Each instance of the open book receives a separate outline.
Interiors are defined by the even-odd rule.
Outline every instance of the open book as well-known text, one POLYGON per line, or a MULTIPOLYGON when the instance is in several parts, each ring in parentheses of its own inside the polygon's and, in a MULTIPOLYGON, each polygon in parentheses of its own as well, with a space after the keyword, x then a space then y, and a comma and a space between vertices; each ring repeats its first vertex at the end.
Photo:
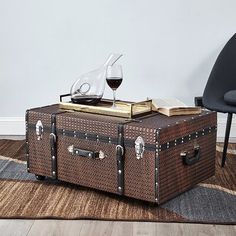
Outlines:
POLYGON ((152 110, 157 111, 162 114, 169 116, 178 115, 186 115, 197 114, 201 113, 201 107, 189 106, 188 106, 182 102, 175 98, 168 98, 162 99, 156 98, 158 99, 152 99, 152 110))

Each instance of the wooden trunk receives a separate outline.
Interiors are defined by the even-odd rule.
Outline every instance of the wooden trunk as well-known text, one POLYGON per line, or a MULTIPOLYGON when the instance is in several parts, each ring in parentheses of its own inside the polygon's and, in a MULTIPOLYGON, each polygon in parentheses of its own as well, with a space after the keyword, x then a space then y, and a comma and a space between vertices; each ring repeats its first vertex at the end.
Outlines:
POLYGON ((216 113, 204 110, 200 115, 167 117, 156 113, 146 115, 133 120, 129 120, 124 118, 78 112, 71 112, 59 109, 58 104, 39 108, 31 109, 26 112, 26 134, 28 171, 39 176, 45 176, 64 181, 142 200, 160 204, 191 188, 196 184, 214 175, 215 169, 216 129, 216 113))

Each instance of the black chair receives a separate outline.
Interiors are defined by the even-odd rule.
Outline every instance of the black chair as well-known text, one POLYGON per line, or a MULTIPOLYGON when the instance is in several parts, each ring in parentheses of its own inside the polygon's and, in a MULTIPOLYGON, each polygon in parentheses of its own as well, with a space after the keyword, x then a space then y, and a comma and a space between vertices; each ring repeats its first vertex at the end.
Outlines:
POLYGON ((203 106, 211 110, 224 113, 228 113, 226 129, 225 136, 224 146, 221 166, 224 167, 226 159, 227 150, 230 131, 233 113, 236 113, 236 34, 234 34, 232 38, 228 41, 219 55, 215 63, 211 72, 203 94, 203 101, 202 99, 203 106))

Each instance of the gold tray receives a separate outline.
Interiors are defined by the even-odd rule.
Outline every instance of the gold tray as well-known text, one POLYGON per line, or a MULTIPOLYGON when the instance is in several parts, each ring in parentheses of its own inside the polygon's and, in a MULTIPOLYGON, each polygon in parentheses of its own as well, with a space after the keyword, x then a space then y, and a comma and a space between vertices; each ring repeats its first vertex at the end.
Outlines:
POLYGON ((94 105, 90 105, 76 104, 69 102, 60 102, 58 106, 62 109, 71 110, 90 113, 100 114, 114 116, 128 118, 133 118, 138 116, 142 114, 149 113, 152 111, 152 100, 148 100, 140 102, 132 102, 116 101, 116 104, 117 108, 115 109, 111 108, 112 104, 111 100, 104 99, 99 102, 96 106, 94 105))

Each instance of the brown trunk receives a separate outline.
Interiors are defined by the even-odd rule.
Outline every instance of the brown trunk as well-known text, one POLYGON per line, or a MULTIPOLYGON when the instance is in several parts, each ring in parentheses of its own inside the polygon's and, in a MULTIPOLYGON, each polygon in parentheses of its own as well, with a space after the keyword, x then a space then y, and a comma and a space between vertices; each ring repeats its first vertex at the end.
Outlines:
POLYGON ((67 112, 59 109, 57 104, 45 107, 28 110, 26 118, 27 136, 28 171, 37 175, 52 177, 68 182, 130 197, 160 204, 187 190, 196 184, 213 175, 215 170, 216 120, 216 112, 203 111, 201 115, 168 117, 155 113, 143 116, 134 121, 121 118, 77 112, 67 112), (136 152, 135 142, 139 136, 144 142, 144 152, 140 159, 136 152), (42 135, 36 132, 36 126, 40 120, 43 127, 37 130, 42 129, 42 135), (187 161, 196 162, 191 165, 184 164, 184 154, 187 161), (55 113, 55 121, 51 115, 55 113), (56 139, 53 139, 55 133, 56 139))

